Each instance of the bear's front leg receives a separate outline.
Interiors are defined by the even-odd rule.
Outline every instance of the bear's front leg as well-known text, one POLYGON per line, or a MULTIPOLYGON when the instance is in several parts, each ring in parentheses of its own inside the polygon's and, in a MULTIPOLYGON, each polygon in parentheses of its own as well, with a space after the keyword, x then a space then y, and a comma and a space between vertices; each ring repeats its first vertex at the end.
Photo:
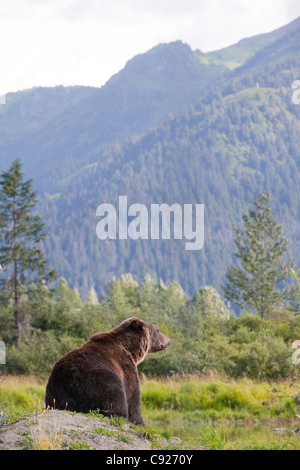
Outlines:
POLYGON ((134 377, 131 377, 131 381, 127 382, 126 392, 127 396, 128 412, 128 420, 133 423, 135 423, 139 425, 144 424, 141 414, 141 401, 140 384, 138 375, 137 370, 134 377))
POLYGON ((144 423, 141 415, 140 404, 140 400, 136 403, 128 404, 128 417, 129 421, 135 424, 139 425, 143 425, 144 423))

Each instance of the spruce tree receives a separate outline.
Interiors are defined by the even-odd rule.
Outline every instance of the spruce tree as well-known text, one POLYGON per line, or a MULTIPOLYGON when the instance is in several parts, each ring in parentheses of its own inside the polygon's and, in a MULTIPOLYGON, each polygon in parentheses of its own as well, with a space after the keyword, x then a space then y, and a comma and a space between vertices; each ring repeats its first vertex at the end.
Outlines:
POLYGON ((32 189, 32 180, 25 181, 20 160, 18 159, 13 162, 9 171, 1 173, 0 182, 0 256, 4 271, 0 279, 0 297, 2 302, 6 304, 12 303, 14 311, 15 339, 19 343, 22 333, 22 324, 20 298, 25 295, 30 296, 31 287, 55 278, 55 271, 49 269, 41 247, 41 242, 45 239, 44 224, 38 215, 32 214, 37 202, 37 195, 32 189))
POLYGON ((275 307, 281 307, 290 293, 290 288, 282 288, 282 283, 287 279, 293 263, 291 259, 285 260, 288 250, 288 240, 283 235, 283 228, 273 217, 271 206, 271 194, 262 191, 254 202, 254 208, 250 210, 248 214, 243 214, 244 230, 240 230, 234 224, 235 238, 235 243, 237 250, 236 256, 239 261, 239 266, 231 265, 228 270, 226 276, 227 281, 223 289, 226 298, 242 309, 247 309, 258 314, 265 319, 275 307))

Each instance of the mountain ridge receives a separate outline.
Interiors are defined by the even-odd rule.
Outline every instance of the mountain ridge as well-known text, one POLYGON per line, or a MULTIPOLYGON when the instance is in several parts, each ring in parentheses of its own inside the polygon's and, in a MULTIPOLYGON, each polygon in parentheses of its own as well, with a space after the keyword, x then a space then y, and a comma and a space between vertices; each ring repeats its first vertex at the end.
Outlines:
POLYGON ((300 32, 300 18, 271 34, 267 36, 252 38, 254 45, 250 58, 248 49, 251 38, 245 39, 236 50, 227 48, 218 56, 209 55, 209 63, 202 63, 206 55, 177 40, 169 45, 161 44, 131 60, 101 88, 56 89, 27 91, 27 95, 9 96, 6 111, 0 110, 0 167, 7 169, 8 162, 18 156, 23 160, 26 176, 33 177, 40 194, 39 212, 47 221, 49 236, 44 249, 56 269, 85 296, 92 285, 101 293, 105 293, 105 284, 114 276, 130 272, 141 281, 147 273, 167 283, 178 280, 187 292, 192 293, 206 283, 220 289, 228 264, 234 260, 234 245, 231 224, 240 222, 241 217, 261 189, 271 190, 275 215, 283 225, 292 245, 291 249, 298 264, 300 198, 298 184, 300 160, 300 109, 291 102, 291 79, 300 78, 300 55, 293 41, 300 32), (116 204, 118 196, 127 193, 129 203, 205 204, 206 239, 204 249, 197 253, 185 253, 180 240, 99 242, 96 236, 96 207, 103 202, 116 204), (29 110, 34 116, 26 116, 31 96, 35 96, 38 108, 29 110), (20 117, 15 127, 9 127, 17 112, 20 117), (244 62, 237 67, 230 66, 237 59, 244 62), (10 108, 14 99, 20 100, 15 109, 10 108), (11 121, 4 122, 9 113, 11 121), (279 53, 272 59, 277 47, 279 53))

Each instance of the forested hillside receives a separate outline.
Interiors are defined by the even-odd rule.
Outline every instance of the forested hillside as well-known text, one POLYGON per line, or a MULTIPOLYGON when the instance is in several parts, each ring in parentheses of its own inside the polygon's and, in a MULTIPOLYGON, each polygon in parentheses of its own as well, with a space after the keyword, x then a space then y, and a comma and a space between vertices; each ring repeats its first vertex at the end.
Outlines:
POLYGON ((84 297, 93 285, 99 293, 104 293, 105 285, 112 277, 128 272, 141 281, 147 273, 167 283, 177 279, 187 293, 193 293, 203 285, 211 285, 218 288, 223 281, 226 269, 234 258, 232 222, 240 223, 242 215, 261 189, 270 190, 275 217, 283 224, 296 264, 300 264, 299 246, 300 222, 299 166, 300 162, 300 108, 291 102, 291 83, 300 77, 300 56, 299 49, 300 20, 269 34, 247 39, 225 50, 207 54, 192 50, 179 41, 168 45, 161 45, 133 59, 102 88, 38 89, 9 96, 6 109, 0 108, 0 162, 2 169, 18 155, 22 160, 28 177, 33 177, 40 194, 40 212, 47 221, 49 236, 44 247, 52 264, 68 281, 72 287, 78 287, 84 297), (96 209, 101 202, 117 205, 118 195, 128 195, 128 204, 139 203, 149 206, 153 203, 205 204, 205 245, 201 251, 189 252, 184 250, 184 240, 128 240, 100 241, 96 236, 96 209))
POLYGON ((76 87, 37 88, 14 94, 7 94, 6 105, 0 107, 0 166, 4 166, 18 155, 24 162, 26 171, 36 179, 37 188, 42 192, 46 190, 51 193, 57 188, 59 182, 79 171, 86 165, 100 161, 104 158, 103 151, 117 142, 122 143, 128 138, 143 134, 173 112, 179 112, 198 99, 202 92, 215 77, 226 69, 222 66, 215 67, 201 63, 188 45, 179 41, 169 44, 161 44, 146 53, 135 57, 126 64, 125 68, 115 75, 102 88, 76 87))
POLYGON ((258 194, 261 189, 271 190, 275 214, 285 228, 296 261, 299 239, 299 193, 298 188, 300 127, 299 118, 295 115, 288 91, 254 87, 189 110, 182 116, 168 121, 136 143, 132 142, 108 153, 105 162, 88 169, 68 184, 68 194, 62 194, 48 200, 45 210, 49 215, 49 224, 56 228, 55 236, 50 238, 47 251, 55 254, 55 266, 77 285, 86 289, 94 280, 97 291, 114 275, 130 272, 141 280, 146 273, 162 278, 167 283, 176 278, 189 293, 207 283, 219 288, 228 265, 232 261, 234 252, 232 222, 240 222, 242 213, 252 204, 253 196, 258 194), (205 203, 205 245, 201 251, 187 252, 184 248, 184 240, 117 240, 99 241, 95 235, 96 222, 95 211, 99 203, 107 202, 118 206, 118 194, 128 194, 128 204, 142 203, 149 207, 151 203, 205 203), (64 253, 71 262, 66 265, 64 253))

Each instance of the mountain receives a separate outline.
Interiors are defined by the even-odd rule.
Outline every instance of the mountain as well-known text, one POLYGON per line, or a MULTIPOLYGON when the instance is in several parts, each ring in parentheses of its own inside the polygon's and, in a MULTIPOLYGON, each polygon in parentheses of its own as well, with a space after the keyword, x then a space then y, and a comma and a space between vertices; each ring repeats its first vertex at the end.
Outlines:
POLYGON ((222 66, 230 70, 233 70, 244 65, 247 61, 249 65, 251 59, 258 53, 270 45, 271 47, 279 40, 295 33, 299 32, 300 21, 300 17, 289 24, 269 33, 260 34, 249 38, 242 39, 238 43, 223 49, 204 54, 198 53, 201 51, 196 51, 201 62, 208 65, 213 65, 213 64, 222 66))
POLYGON ((38 182, 38 188, 52 192, 59 180, 64 180, 84 166, 101 160, 105 149, 117 143, 123 143, 128 138, 145 133, 170 114, 180 112, 199 98, 202 92, 220 72, 220 67, 211 67, 201 63, 188 45, 178 41, 170 44, 160 44, 144 54, 140 54, 129 61, 123 69, 100 88, 73 87, 69 88, 58 87, 53 89, 39 88, 15 94, 8 94, 6 106, 1 106, 0 119, 0 167, 2 168, 17 155, 23 160, 26 169, 38 182))
POLYGON ((144 54, 140 54, 132 59, 101 88, 77 87, 36 88, 22 92, 8 94, 6 98, 7 105, 0 107, 0 168, 5 168, 8 162, 19 156, 24 163, 26 172, 34 177, 39 190, 54 193, 59 189, 59 182, 74 175, 86 165, 97 162, 103 158, 103 152, 116 143, 123 144, 128 138, 139 136, 149 131, 172 113, 179 113, 199 100, 209 90, 215 91, 233 65, 242 64, 249 58, 279 37, 295 29, 293 23, 275 32, 243 40, 237 44, 223 50, 207 54, 192 50, 188 45, 178 41, 168 44, 160 44, 144 54))
POLYGON ((284 224, 286 234, 291 240, 291 249, 296 261, 300 262, 298 251, 300 228, 299 216, 300 208, 300 195, 298 189, 300 157, 300 117, 292 112, 289 93, 271 89, 259 89, 253 88, 242 91, 206 105, 200 104, 182 116, 165 121, 158 128, 136 142, 131 142, 108 153, 106 162, 89 168, 68 183, 68 191, 47 202, 47 207, 42 211, 49 214, 48 222, 56 229, 46 250, 50 253, 55 253, 55 264, 74 284, 84 290, 94 282, 98 292, 112 276, 130 272, 141 279, 148 273, 169 283, 176 278, 186 290, 191 293, 204 284, 211 284, 219 289, 234 252, 232 222, 240 224, 242 215, 250 206, 262 188, 271 191, 275 216, 284 224), (184 240, 117 240, 99 241, 95 235, 97 220, 95 213, 99 203, 109 203, 118 208, 118 195, 128 195, 128 206, 135 203, 145 204, 149 210, 151 203, 205 204, 205 245, 201 251, 187 252, 184 247, 184 240))
POLYGON ((168 283, 175 279, 191 294, 202 285, 210 284, 219 289, 228 266, 234 259, 232 222, 240 224, 242 214, 247 211, 254 198, 263 188, 271 191, 274 215, 284 226, 296 264, 300 264, 299 246, 300 220, 299 168, 300 164, 300 108, 291 102, 293 80, 300 79, 300 53, 297 49, 300 27, 300 19, 273 32, 249 38, 221 51, 204 54, 179 41, 169 44, 161 44, 149 51, 134 58, 102 88, 73 88, 36 89, 7 96, 7 106, 0 108, 0 166, 6 169, 10 160, 18 156, 22 159, 27 175, 35 178, 35 184, 40 194, 40 213, 47 222, 49 234, 45 247, 48 257, 62 275, 85 296, 92 285, 103 294, 105 285, 111 278, 128 271, 141 280, 147 273, 168 283), (203 250, 191 252, 184 249, 185 240, 99 240, 96 236, 96 209, 102 202, 118 205, 118 195, 128 195, 128 205, 139 202, 149 208, 152 203, 205 204, 205 243, 203 250))

